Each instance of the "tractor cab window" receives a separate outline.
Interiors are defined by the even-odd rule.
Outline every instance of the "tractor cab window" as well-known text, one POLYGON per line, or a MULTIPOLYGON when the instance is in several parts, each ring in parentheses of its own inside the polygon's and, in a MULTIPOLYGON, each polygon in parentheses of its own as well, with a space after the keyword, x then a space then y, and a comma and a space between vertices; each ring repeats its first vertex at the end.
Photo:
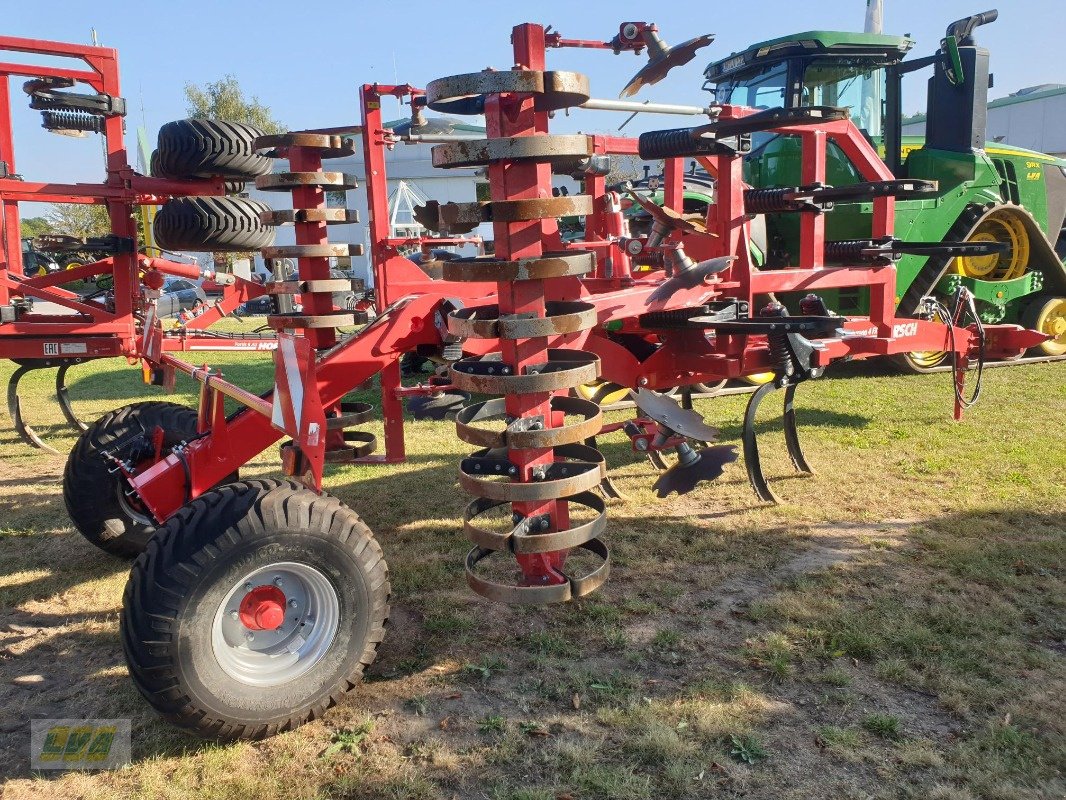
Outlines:
POLYGON ((812 60, 804 70, 802 106, 823 105, 849 108, 853 123, 871 138, 878 138, 882 136, 884 126, 885 70, 860 59, 836 59, 812 60))
POLYGON ((721 103, 746 106, 761 109, 777 108, 785 106, 785 88, 787 80, 787 62, 782 62, 775 65, 769 65, 758 72, 744 76, 737 76, 728 81, 719 84, 715 91, 715 99, 721 103))

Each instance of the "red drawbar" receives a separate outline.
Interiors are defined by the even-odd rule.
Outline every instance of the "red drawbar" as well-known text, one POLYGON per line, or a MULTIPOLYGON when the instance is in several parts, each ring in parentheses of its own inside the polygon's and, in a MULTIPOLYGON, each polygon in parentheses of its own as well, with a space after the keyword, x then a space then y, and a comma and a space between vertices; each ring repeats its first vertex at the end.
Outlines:
POLYGON ((285 614, 286 596, 278 587, 271 585, 261 585, 254 588, 246 594, 240 605, 239 612, 240 619, 243 625, 250 630, 275 630, 281 626, 284 621, 285 614))

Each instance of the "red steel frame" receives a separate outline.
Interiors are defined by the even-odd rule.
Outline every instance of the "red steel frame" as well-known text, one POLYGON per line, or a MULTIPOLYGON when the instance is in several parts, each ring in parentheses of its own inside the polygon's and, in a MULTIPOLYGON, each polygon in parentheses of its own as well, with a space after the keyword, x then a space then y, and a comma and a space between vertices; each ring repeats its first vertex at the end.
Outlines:
MULTIPOLYGON (((693 257, 734 256, 732 266, 701 285, 675 291, 667 301, 651 298, 662 281, 661 273, 631 274, 624 239, 609 234, 623 230, 620 213, 598 176, 589 176, 585 190, 595 198, 595 211, 588 219, 589 240, 571 245, 610 256, 615 267, 610 277, 601 268, 595 277, 559 279, 549 283, 546 299, 581 299, 596 305, 600 325, 589 331, 557 337, 551 345, 577 347, 600 355, 603 378, 626 386, 656 389, 746 375, 771 369, 767 345, 762 337, 734 335, 710 337, 702 331, 642 331, 636 317, 647 312, 697 306, 715 298, 746 299, 752 308, 770 292, 797 292, 849 286, 869 286, 872 296, 870 316, 846 320, 851 335, 819 340, 816 366, 844 356, 856 358, 926 349, 949 349, 949 328, 943 324, 894 317, 894 267, 863 264, 831 268, 823 265, 824 219, 807 213, 802 224, 801 255, 796 268, 760 271, 751 262, 740 156, 718 156, 699 159, 718 179, 717 200, 708 210, 707 227, 712 236, 686 236, 684 245, 693 257), (607 335, 607 326, 659 340, 659 350, 643 361, 607 335)), ((409 85, 364 85, 361 91, 362 127, 371 233, 371 256, 381 313, 376 321, 315 359, 307 392, 316 392, 322 407, 335 406, 346 393, 373 375, 381 375, 387 461, 403 458, 403 434, 399 358, 418 345, 440 345, 449 304, 499 303, 501 314, 544 311, 544 296, 525 291, 522 284, 462 283, 430 280, 397 250, 409 241, 389 237, 385 153, 391 142, 381 120, 380 101, 385 96, 416 98, 422 92, 409 85)), ((325 444, 300 440, 300 432, 272 426, 273 396, 257 397, 209 372, 163 353, 158 360, 203 382, 201 425, 204 435, 129 480, 153 516, 163 521, 191 498, 203 493, 287 433, 303 450, 325 444), (246 406, 228 419, 221 413, 220 394, 246 406)), ((852 160, 866 181, 891 179, 878 155, 849 121, 775 129, 801 138, 804 183, 824 180, 826 146, 834 141, 852 160)), ((497 258, 533 257, 562 247, 554 221, 494 223, 497 258)), ((486 100, 489 137, 547 134, 548 115, 534 111, 528 97, 486 100)), ((537 197, 537 187, 550 186, 549 165, 516 164, 488 167, 493 201, 537 197)), ((516 68, 544 69, 544 28, 524 23, 513 30, 516 68)), ((548 345, 548 338, 516 342, 466 342, 467 354, 503 349, 504 361, 520 366, 548 345)), ((548 393, 507 396, 507 413, 545 413, 548 420, 548 393)), ((893 211, 891 198, 876 198, 871 237, 892 234, 893 211)), ((680 209, 683 160, 670 159, 666 166, 667 199, 680 209)), ((636 141, 619 137, 592 137, 596 153, 636 153, 636 141)), ((550 452, 526 450, 511 456, 523 473, 551 458, 550 452)), ((1016 348, 1016 325, 990 328, 989 340, 1006 350, 1016 348)), ((975 340, 974 331, 956 326, 953 342, 964 360, 975 340)), ((725 106, 720 112, 725 118, 753 113, 751 109, 725 106)), ((540 513, 553 502, 528 508, 528 513, 540 513)), ((567 525, 553 513, 554 527, 567 525)))
MULTIPOLYGON (((19 202, 103 204, 107 207, 113 234, 137 241, 134 205, 159 205, 171 196, 225 194, 222 180, 176 181, 140 175, 130 167, 124 137, 124 118, 110 115, 104 121, 105 178, 102 183, 60 184, 0 178, 0 210, 3 214, 0 254, 0 305, 7 305, 14 296, 50 301, 77 312, 69 315, 21 314, 17 320, 0 325, 0 358, 50 359, 137 356, 138 315, 146 309, 139 274, 154 271, 195 279, 205 274, 200 268, 160 258, 148 258, 135 252, 123 253, 55 275, 25 277, 22 268, 19 202), (111 274, 114 280, 114 307, 84 302, 74 293, 59 288, 59 283, 111 274)), ((117 53, 114 49, 5 36, 0 36, 0 52, 65 58, 81 62, 87 69, 0 62, 0 157, 12 175, 17 171, 11 115, 11 78, 67 78, 87 85, 96 93, 121 96, 117 53)), ((259 343, 237 337, 196 337, 195 331, 202 330, 245 301, 264 293, 256 284, 236 279, 211 310, 191 321, 182 332, 163 338, 164 350, 236 350, 259 349, 259 343)))

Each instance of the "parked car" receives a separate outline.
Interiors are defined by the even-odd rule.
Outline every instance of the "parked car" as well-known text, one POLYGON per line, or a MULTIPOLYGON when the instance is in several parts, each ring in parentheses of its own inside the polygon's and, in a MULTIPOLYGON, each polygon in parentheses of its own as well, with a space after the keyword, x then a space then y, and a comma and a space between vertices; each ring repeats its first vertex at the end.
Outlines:
POLYGON ((191 280, 170 276, 165 279, 157 306, 157 312, 160 318, 176 315, 185 310, 192 310, 200 304, 207 304, 207 296, 203 289, 191 280))

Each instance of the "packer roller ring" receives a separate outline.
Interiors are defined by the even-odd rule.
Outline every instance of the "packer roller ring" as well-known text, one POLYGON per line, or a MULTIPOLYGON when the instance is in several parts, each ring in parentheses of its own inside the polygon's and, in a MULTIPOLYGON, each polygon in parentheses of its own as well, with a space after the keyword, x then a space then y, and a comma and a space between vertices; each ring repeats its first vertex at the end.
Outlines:
POLYGON ((504 398, 497 398, 465 406, 456 417, 456 434, 462 441, 485 448, 496 448, 507 447, 519 449, 549 448, 567 444, 581 443, 598 433, 602 425, 602 409, 597 403, 581 398, 558 395, 551 398, 551 410, 555 412, 583 417, 582 422, 550 428, 544 427, 542 417, 526 417, 515 419, 503 430, 498 431, 479 427, 472 423, 507 418, 504 398))
POLYGON ((497 358, 466 358, 452 364, 450 371, 452 382, 458 389, 474 393, 493 394, 552 392, 570 388, 596 380, 599 374, 600 359, 597 355, 583 351, 564 349, 547 349, 547 362, 528 366, 525 374, 515 375, 513 367, 504 363, 497 358))
POLYGON ((552 448, 554 461, 539 468, 542 478, 531 482, 502 481, 497 478, 516 477, 516 468, 507 461, 507 447, 480 450, 460 461, 459 484, 465 491, 478 497, 514 502, 533 502, 553 500, 564 500, 571 496, 595 488, 606 475, 605 459, 598 450, 583 444, 569 444, 552 448))
POLYGON ((442 113, 472 115, 484 113, 484 94, 534 94, 534 108, 538 111, 553 111, 583 104, 591 98, 588 77, 580 73, 564 71, 510 70, 506 71, 486 71, 442 77, 429 82, 426 87, 426 102, 429 108, 442 113))
POLYGON ((591 252, 562 251, 543 253, 540 257, 509 260, 500 260, 490 257, 474 257, 454 259, 444 262, 443 273, 445 280, 479 282, 507 282, 549 279, 584 275, 595 270, 595 255, 591 252))
POLYGON ((561 531, 538 533, 541 517, 524 517, 508 531, 501 532, 482 527, 473 523, 478 517, 493 509, 508 506, 508 502, 480 498, 469 503, 464 512, 464 530, 467 536, 474 544, 483 549, 497 551, 506 551, 516 554, 534 554, 574 548, 599 537, 606 527, 606 502, 594 492, 584 492, 566 499, 568 503, 576 503, 597 513, 592 520, 561 531))
POLYGON ((541 317, 530 315, 500 315, 498 305, 479 306, 461 309, 451 312, 447 319, 449 333, 462 338, 489 338, 520 339, 553 336, 577 332, 595 327, 598 321, 596 307, 592 304, 579 301, 550 301, 545 304, 545 316, 541 317))
POLYGON ((599 588, 607 580, 610 570, 610 558, 608 548, 601 539, 595 538, 578 547, 600 558, 603 562, 594 570, 580 579, 561 573, 566 580, 558 584, 530 586, 497 583, 476 575, 475 568, 478 563, 501 551, 490 550, 478 547, 471 548, 466 557, 465 566, 468 585, 476 593, 491 600, 507 603, 524 604, 542 604, 564 602, 589 594, 599 588))

